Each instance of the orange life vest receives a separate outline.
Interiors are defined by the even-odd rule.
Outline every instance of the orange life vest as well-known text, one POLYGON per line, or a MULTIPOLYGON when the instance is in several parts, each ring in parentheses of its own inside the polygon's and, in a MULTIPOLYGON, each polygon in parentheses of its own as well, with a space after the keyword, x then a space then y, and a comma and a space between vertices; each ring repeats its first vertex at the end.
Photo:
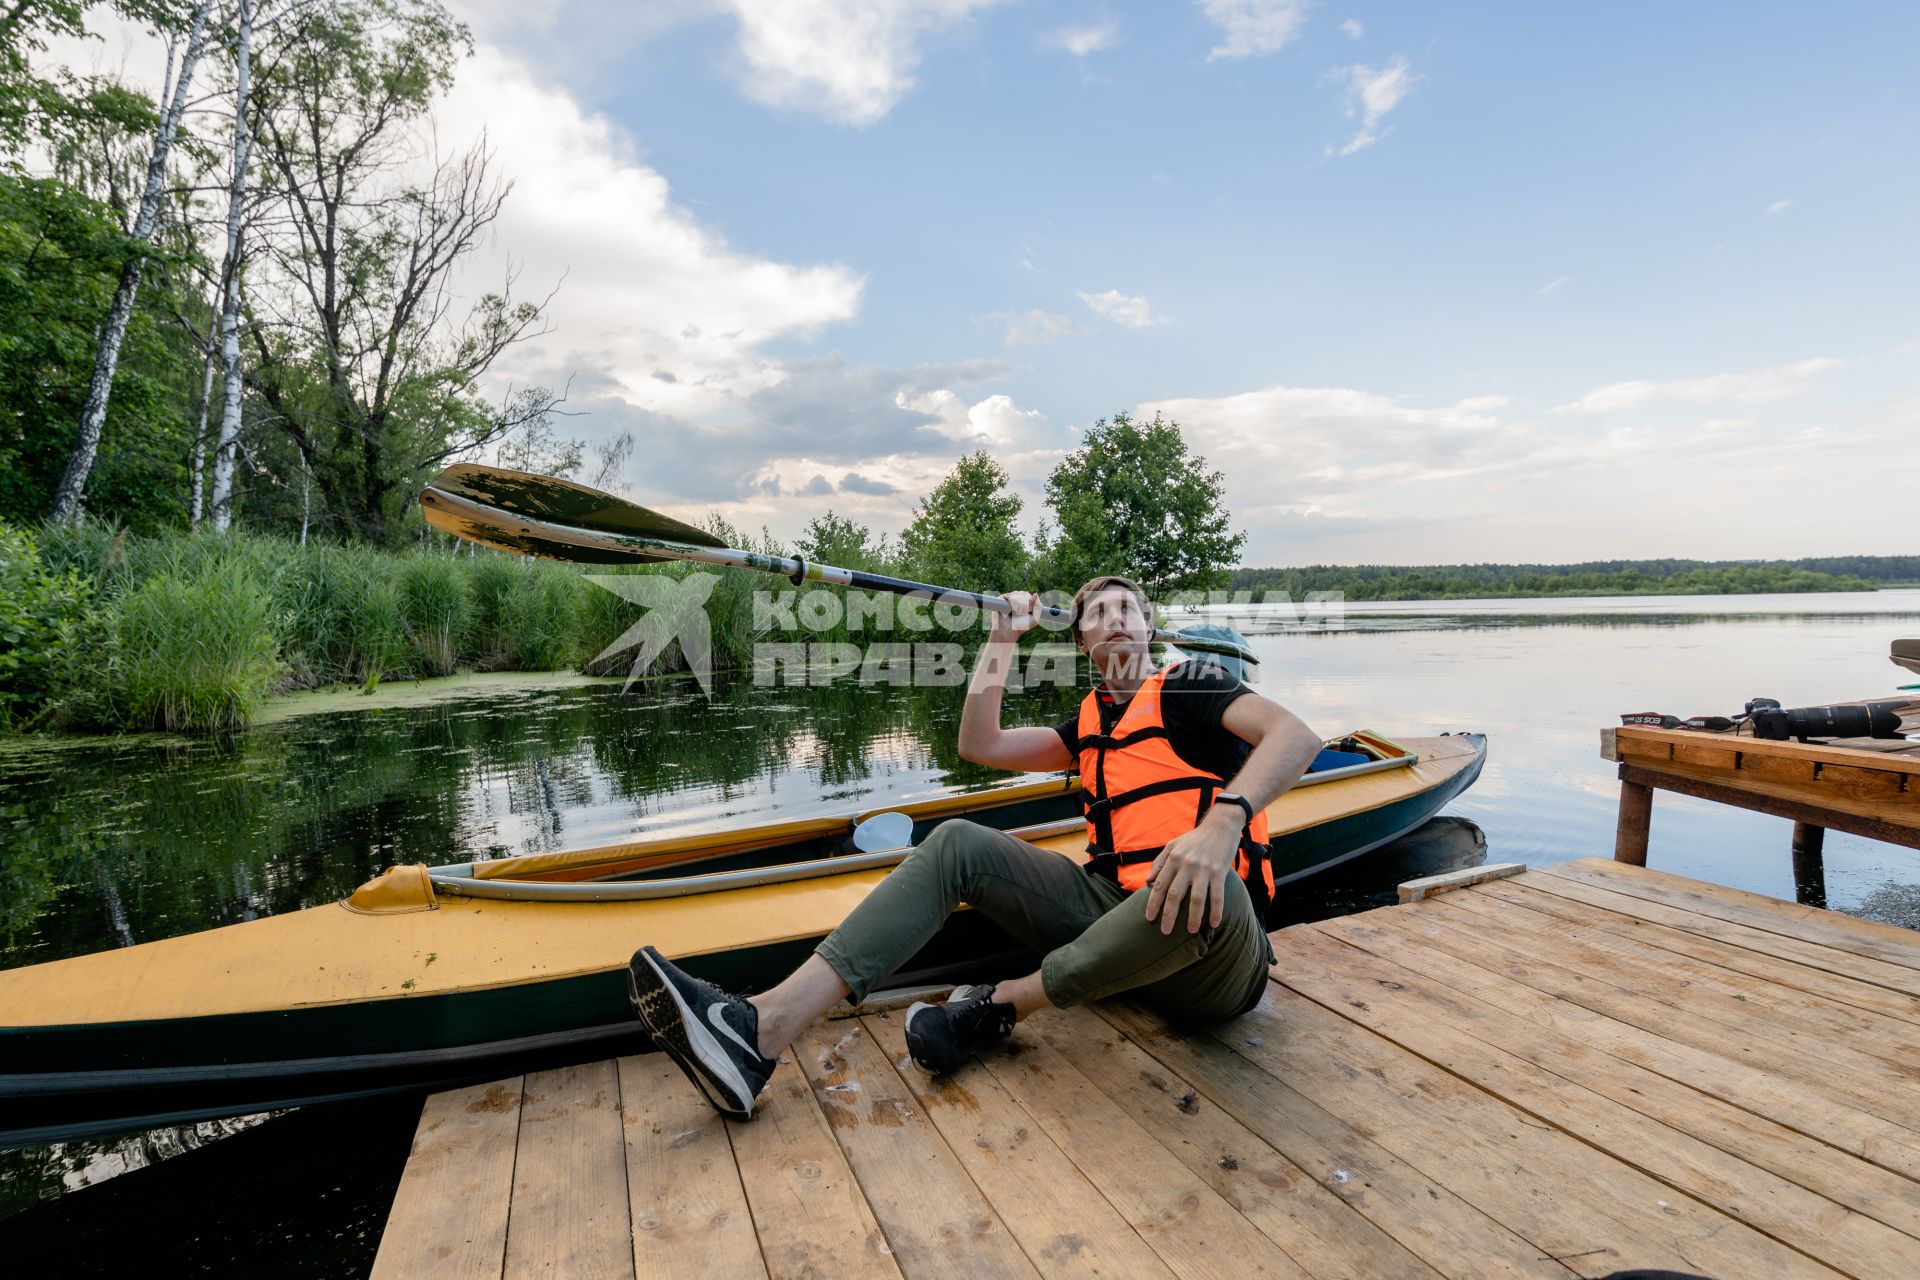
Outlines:
MULTIPOLYGON (((1154 858, 1168 842, 1194 829, 1228 780, 1192 765, 1174 750, 1161 712, 1165 670, 1146 679, 1109 732, 1101 730, 1100 690, 1091 691, 1081 703, 1078 724, 1080 772, 1088 834, 1089 869, 1131 892, 1144 886, 1154 858)), ((1274 881, 1268 854, 1268 826, 1265 812, 1256 812, 1243 834, 1236 867, 1261 913, 1272 900, 1274 881)))

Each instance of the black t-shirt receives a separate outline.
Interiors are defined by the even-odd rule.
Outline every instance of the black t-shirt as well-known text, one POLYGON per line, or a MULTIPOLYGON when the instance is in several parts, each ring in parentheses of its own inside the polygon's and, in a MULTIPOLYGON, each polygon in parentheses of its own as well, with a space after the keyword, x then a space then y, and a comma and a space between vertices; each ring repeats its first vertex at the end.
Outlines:
MULTIPOLYGON (((1171 747, 1185 762, 1231 782, 1252 752, 1251 745, 1221 724, 1225 708, 1239 697, 1254 691, 1213 662, 1188 660, 1168 669, 1162 687, 1162 714, 1171 747)), ((1079 757, 1078 714, 1054 727, 1076 764, 1079 757)), ((1111 731, 1128 704, 1116 703, 1098 692, 1102 731, 1111 731)))

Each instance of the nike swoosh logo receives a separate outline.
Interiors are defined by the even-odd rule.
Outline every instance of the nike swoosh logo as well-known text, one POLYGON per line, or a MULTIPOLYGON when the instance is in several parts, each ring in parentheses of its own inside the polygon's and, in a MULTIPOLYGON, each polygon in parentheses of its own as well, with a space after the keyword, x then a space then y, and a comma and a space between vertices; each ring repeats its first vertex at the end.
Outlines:
POLYGON ((756 1047, 748 1045, 734 1029, 723 1019, 724 1003, 716 1002, 709 1005, 707 1019, 715 1028, 757 1061, 761 1056, 756 1047))

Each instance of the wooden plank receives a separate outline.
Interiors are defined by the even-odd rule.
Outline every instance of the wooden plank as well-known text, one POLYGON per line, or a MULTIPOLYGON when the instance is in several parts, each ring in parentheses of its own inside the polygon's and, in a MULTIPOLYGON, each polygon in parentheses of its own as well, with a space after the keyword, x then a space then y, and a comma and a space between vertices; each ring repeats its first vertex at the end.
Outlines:
POLYGON ((1793 1053, 1892 1072, 1901 1078, 1920 1079, 1920 1045, 1912 1036, 1912 1024, 1831 1002, 1715 966, 1666 953, 1654 957, 1613 936, 1499 900, 1457 894, 1445 904, 1466 928, 1484 928, 1520 953, 1592 974, 1603 974, 1626 989, 1652 992, 1658 1000, 1692 1016, 1744 1029, 1758 1025, 1793 1053))
POLYGON ((1371 1124, 1349 1124, 1214 1037, 1182 1035, 1157 1014, 1136 1003, 1120 1001, 1091 1006, 1096 1014, 1115 1026, 1161 1064, 1308 1173, 1351 1208, 1451 1280, 1522 1276, 1566 1278, 1572 1266, 1551 1257, 1465 1200, 1443 1182, 1430 1177, 1376 1142, 1371 1124))
POLYGON ((774 1278, 835 1276, 900 1277, 883 1234, 816 1101, 812 1089, 788 1053, 760 1098, 753 1121, 729 1127, 729 1135, 768 1274, 774 1278))
POLYGON ((1502 863, 1456 870, 1401 883, 1397 887, 1398 900, 1402 903, 1419 901, 1442 893, 1520 874, 1527 869, 1525 863, 1502 863))
POLYGON ((621 1122, 619 1084, 613 1060, 529 1074, 525 1078, 504 1271, 507 1280, 523 1277, 575 1277, 610 1280, 633 1276, 634 1256, 625 1177, 625 1149, 621 1122))
POLYGON ((1641 726, 1623 726, 1615 732, 1616 748, 1623 753, 1633 750, 1650 755, 1676 745, 1728 745, 1736 747, 1742 756, 1742 768, 1755 758, 1825 764, 1883 766, 1893 771, 1920 774, 1920 758, 1864 756, 1848 748, 1790 741, 1775 741, 1739 735, 1716 736, 1695 731, 1667 730, 1641 726))
MULTIPOLYGON (((1911 795, 1861 797, 1825 785, 1819 778, 1809 782, 1778 781, 1747 769, 1732 771, 1631 757, 1619 767, 1622 780, 1739 804, 1743 797, 1748 806, 1770 812, 1795 806, 1821 814, 1853 816, 1853 822, 1874 824, 1890 833, 1885 838, 1911 844, 1920 834, 1911 795)), ((1826 823, 1838 827, 1837 820, 1826 823)))
POLYGON ((1676 762, 1699 768, 1707 768, 1732 770, 1737 766, 1741 753, 1732 747, 1706 742, 1680 742, 1672 746, 1672 759, 1676 762))
POLYGON ((1171 1271, 1063 1151, 995 1081, 989 1071, 978 1068, 936 1079, 909 1064, 899 1019, 875 1016, 864 1024, 930 1120, 936 1126, 1037 1269, 1049 1277, 1171 1277, 1171 1271))
POLYGON ((1653 768, 1663 768, 1671 762, 1674 744, 1667 741, 1651 741, 1632 733, 1616 731, 1615 750, 1622 762, 1634 762, 1653 768))
MULTIPOLYGON (((1774 956, 1543 891, 1528 885, 1490 885, 1483 891, 1487 896, 1512 902, 1598 932, 1605 932, 1656 958, 1671 954, 1686 956, 1759 979, 1775 987, 1801 991, 1847 1007, 1871 1010, 1910 1024, 1920 1024, 1920 999, 1795 961, 1774 956)), ((1920 1036, 1920 1029, 1907 1034, 1920 1036)))
MULTIPOLYGON (((1540 958, 1488 937, 1486 931, 1435 904, 1411 909, 1395 923, 1427 943, 1556 998, 1780 1079, 1795 1081, 1810 1094, 1875 1115, 1912 1131, 1918 1118, 1902 1096, 1912 1090, 1912 1072, 1836 1047, 1815 1061, 1796 1051, 1789 1028, 1738 1019, 1710 1022, 1670 1001, 1686 997, 1650 970, 1648 981, 1636 985, 1624 966, 1606 963, 1596 954, 1583 962, 1563 954, 1556 958, 1540 958)), ((1920 1130, 1910 1135, 1920 1145, 1920 1130)))
POLYGON ((982 1272, 1012 1277, 1038 1274, 940 1134, 917 1104, 890 1062, 859 1022, 815 1024, 792 1049, 885 1235, 895 1263, 910 1277, 972 1279, 982 1272))
POLYGON ((687 1082, 673 1062, 663 1052, 622 1058, 618 1063, 635 1273, 642 1280, 728 1280, 732 1277, 764 1277, 766 1272, 724 1121, 687 1082))
MULTIPOLYGON (((1898 802, 1914 779, 1914 775, 1851 765, 1823 764, 1820 768, 1816 780, 1822 789, 1854 800, 1875 802, 1886 801, 1898 802)), ((1907 799, 1909 805, 1920 806, 1920 789, 1907 799)))
POLYGON ((1592 859, 1541 867, 1541 874, 1609 888, 1625 894, 1774 933, 1782 934, 1920 972, 1920 936, 1908 930, 1643 868, 1625 868, 1592 859))
POLYGON ((1461 1034, 1472 1035, 1627 1106, 1916 1237, 1920 1237, 1920 1203, 1911 1180, 1830 1145, 1823 1135, 1801 1133, 1737 1105, 1665 1076, 1634 1061, 1594 1049, 1568 1033, 1508 1010, 1493 998, 1505 980, 1446 953, 1423 947, 1414 935, 1386 927, 1387 918, 1373 914, 1326 922, 1331 937, 1417 971, 1429 984, 1426 997, 1445 1009, 1442 1025, 1461 1034), (1452 996, 1452 1003, 1432 990, 1441 986, 1452 996))
MULTIPOLYGON (((1680 1270, 1728 1276, 1833 1275, 1832 1271, 1559 1129, 1542 1123, 1478 1086, 1440 1069, 1345 1016, 1367 1016, 1374 983, 1350 980, 1332 1003, 1343 1008, 1336 1012, 1279 982, 1261 1007, 1238 1027, 1211 1031, 1240 1037, 1246 1024, 1265 1025, 1259 1046, 1233 1047, 1346 1119, 1376 1128, 1376 1140, 1449 1186, 1554 1258, 1580 1257, 1584 1275, 1631 1268, 1680 1270)), ((1291 958, 1291 942, 1280 950, 1283 965, 1291 958)))
POLYGON ((1150 1135, 1057 1052, 1029 1030, 1017 1029, 1006 1048, 981 1060, 998 1084, 1043 1128, 1177 1276, 1200 1278, 1225 1275, 1287 1277, 1300 1280, 1310 1275, 1298 1262, 1268 1240, 1209 1187, 1166 1152, 1150 1135))
POLYGON ((503 1270, 521 1100, 521 1078, 516 1078, 437 1093, 426 1099, 404 1173, 382 1235, 372 1271, 375 1280, 406 1280, 413 1277, 443 1277, 447 1280, 498 1280, 503 1270), (462 1212, 448 1213, 448 1204, 460 1205, 462 1212))
MULTIPOLYGON (((1630 1062, 1910 1178, 1920 1178, 1920 1150, 1913 1132, 1893 1122, 1821 1096, 1763 1070, 1683 1044, 1530 987, 1487 965, 1461 961, 1447 965, 1447 984, 1513 1014, 1624 1061, 1630 1062)), ((1403 944, 1425 946, 1435 939, 1392 916, 1381 916, 1368 922, 1398 934, 1403 944)), ((1321 923, 1338 935, 1346 931, 1352 919, 1321 923)))
MULTIPOLYGON (((1638 1086, 1667 1092, 1666 1103, 1697 1112, 1676 1127, 1586 1085, 1577 1069, 1578 1047, 1522 1023, 1425 976, 1428 953, 1404 945, 1376 955, 1314 929, 1294 940, 1290 984, 1295 990, 1611 1155, 1792 1249, 1856 1277, 1903 1280, 1920 1273, 1920 1239, 1852 1210, 1853 1206, 1812 1192, 1798 1182, 1694 1136, 1695 1127, 1709 1127, 1707 1098, 1685 1099, 1688 1089, 1629 1068, 1619 1074, 1639 1076, 1638 1086), (1499 1041, 1514 1037, 1532 1052, 1512 1052, 1499 1041), (1365 990, 1364 1010, 1352 1013, 1354 989, 1365 990)), ((1911 1221, 1918 1217, 1896 1198, 1885 1207, 1911 1221)), ((1909 1201, 1913 1184, 1883 1172, 1909 1201)))
POLYGON ((1765 957, 1783 959, 1907 997, 1920 997, 1920 978, 1907 968, 1857 956, 1793 937, 1726 921, 1567 878, 1530 875, 1507 883, 1616 912, 1634 919, 1725 943, 1765 957))
POLYGON ((1321 1280, 1436 1280, 1438 1273, 1218 1106, 1187 1099, 1190 1086, 1090 1010, 1051 1010, 1028 1021, 1029 1029, 1074 1062, 1101 1090, 1256 1227, 1321 1280))

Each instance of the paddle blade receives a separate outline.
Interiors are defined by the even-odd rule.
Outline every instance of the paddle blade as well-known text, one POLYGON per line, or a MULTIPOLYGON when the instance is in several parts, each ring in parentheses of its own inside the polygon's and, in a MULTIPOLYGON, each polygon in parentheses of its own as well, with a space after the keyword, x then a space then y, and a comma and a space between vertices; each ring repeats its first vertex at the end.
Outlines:
MULTIPOLYGON (((430 486, 507 513, 593 531, 660 539, 688 545, 719 548, 726 544, 708 532, 595 489, 566 480, 472 463, 459 463, 445 469, 429 482, 430 486)), ((635 556, 621 554, 600 562, 631 562, 635 556)), ((447 531, 468 536, 450 527, 447 531)), ((562 558, 582 559, 577 554, 562 558)))
POLYGON ((422 515, 429 526, 467 541, 511 553, 576 563, 610 564, 665 563, 669 558, 553 540, 539 536, 519 526, 508 513, 502 512, 499 520, 480 519, 437 503, 431 487, 420 495, 422 515))
POLYGON ((1260 661, 1237 630, 1219 623, 1199 623, 1167 635, 1166 640, 1187 655, 1205 654, 1208 661, 1220 667, 1236 679, 1247 680, 1247 667, 1260 661))

